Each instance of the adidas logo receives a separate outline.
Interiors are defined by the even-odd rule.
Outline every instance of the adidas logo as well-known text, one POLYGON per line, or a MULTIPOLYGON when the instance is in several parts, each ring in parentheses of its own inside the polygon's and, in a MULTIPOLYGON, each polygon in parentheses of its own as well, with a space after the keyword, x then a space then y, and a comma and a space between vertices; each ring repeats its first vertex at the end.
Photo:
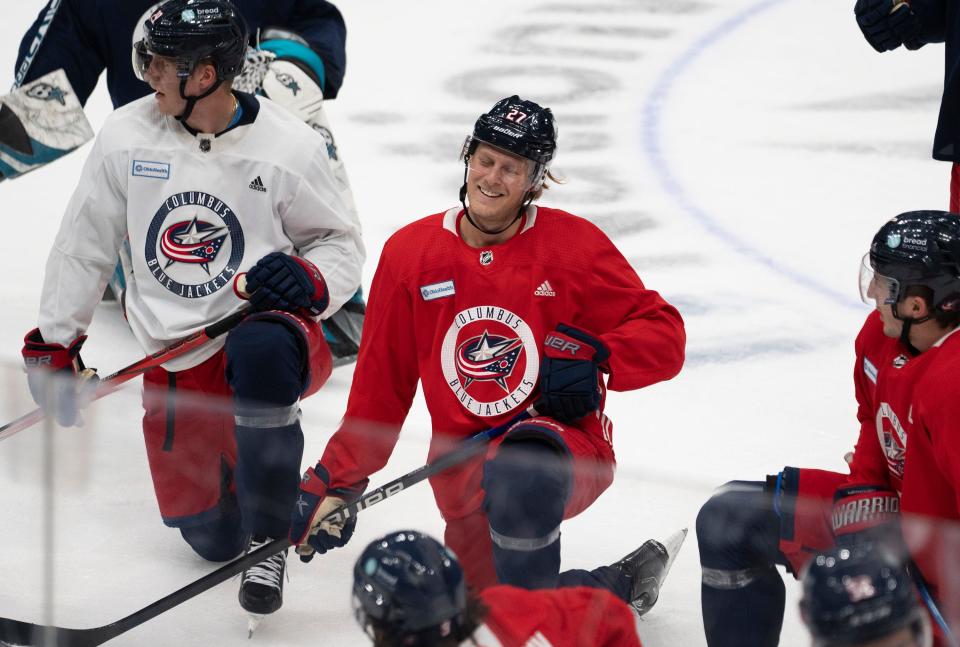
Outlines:
POLYGON ((248 185, 250 189, 262 192, 266 192, 267 190, 261 179, 259 175, 248 185))
POLYGON ((545 280, 535 291, 535 296, 539 296, 552 297, 556 296, 556 292, 553 289, 549 282, 550 281, 545 280))

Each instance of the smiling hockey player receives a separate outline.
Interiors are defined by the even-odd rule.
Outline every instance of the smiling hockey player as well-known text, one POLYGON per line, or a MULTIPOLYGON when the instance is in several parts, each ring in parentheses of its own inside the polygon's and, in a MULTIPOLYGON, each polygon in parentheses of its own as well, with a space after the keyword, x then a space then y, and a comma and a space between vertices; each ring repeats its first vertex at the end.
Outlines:
POLYGON ((329 442, 317 466, 305 474, 290 536, 305 554, 345 544, 353 532, 353 519, 343 528, 318 527, 318 519, 365 488, 369 476, 386 465, 421 380, 433 427, 431 461, 462 439, 512 418, 536 401, 537 416, 513 426, 484 458, 476 459, 430 479, 437 503, 446 521, 445 541, 459 556, 469 581, 478 588, 498 582, 533 588, 578 585, 608 588, 643 612, 656 598, 636 550, 616 564, 591 571, 560 571, 560 522, 585 510, 612 483, 614 468, 612 424, 603 413, 606 390, 638 389, 675 376, 683 364, 685 336, 680 314, 644 284, 608 238, 590 222, 562 211, 534 205, 545 188, 556 147, 556 130, 552 111, 513 95, 480 116, 463 149, 464 177, 459 206, 407 225, 386 242, 373 283, 363 342, 343 424, 329 442))

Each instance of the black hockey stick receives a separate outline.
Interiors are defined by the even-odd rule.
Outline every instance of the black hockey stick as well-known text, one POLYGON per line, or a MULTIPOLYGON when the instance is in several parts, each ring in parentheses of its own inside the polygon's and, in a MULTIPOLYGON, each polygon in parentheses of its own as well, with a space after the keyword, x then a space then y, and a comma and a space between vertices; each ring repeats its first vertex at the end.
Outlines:
MULTIPOLYGON (((286 538, 274 540, 252 552, 231 562, 157 601, 115 622, 98 627, 81 629, 47 626, 6 618, 0 618, 0 645, 76 647, 94 647, 114 638, 189 600, 240 573, 246 569, 289 547, 292 543, 286 538)), ((514 424, 535 415, 535 407, 530 407, 502 425, 486 430, 463 441, 457 448, 422 466, 362 496, 358 500, 327 515, 324 520, 343 521, 431 476, 463 462, 484 452, 489 442, 503 434, 514 424)))
MULTIPOLYGON (((249 314, 250 310, 244 309, 206 327, 112 374, 101 379, 91 400, 97 400, 115 391, 124 383, 150 369, 165 363, 194 349, 210 340, 227 332, 233 328, 249 314)), ((43 419, 45 415, 42 409, 38 408, 0 427, 0 441, 5 439, 29 427, 43 419)))

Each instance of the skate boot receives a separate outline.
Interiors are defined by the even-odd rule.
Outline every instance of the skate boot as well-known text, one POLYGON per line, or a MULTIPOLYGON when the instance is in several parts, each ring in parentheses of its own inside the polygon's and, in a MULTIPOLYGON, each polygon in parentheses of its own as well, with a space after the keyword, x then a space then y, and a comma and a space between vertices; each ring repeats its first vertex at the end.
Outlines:
MULTIPOLYGON (((239 598, 240 606, 250 614, 249 632, 251 636, 264 615, 276 612, 282 605, 283 587, 286 563, 287 549, 243 571, 240 585, 239 598)), ((254 537, 251 541, 247 553, 252 552, 270 541, 268 537, 254 537)))
POLYGON ((653 539, 648 540, 640 547, 612 565, 626 575, 631 583, 629 603, 638 616, 642 616, 650 610, 658 599, 660 588, 687 534, 687 529, 682 529, 662 543, 653 539))

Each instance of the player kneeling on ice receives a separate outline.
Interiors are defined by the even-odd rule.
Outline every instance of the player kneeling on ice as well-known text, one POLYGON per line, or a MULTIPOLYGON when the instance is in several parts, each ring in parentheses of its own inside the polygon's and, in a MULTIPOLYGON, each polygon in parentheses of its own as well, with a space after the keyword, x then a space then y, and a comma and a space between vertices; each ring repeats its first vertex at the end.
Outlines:
MULTIPOLYGON (((960 521, 956 504, 960 490, 960 436, 956 433, 960 412, 960 335, 955 334, 960 324, 960 216, 940 211, 915 211, 902 214, 884 224, 876 234, 861 267, 861 297, 873 308, 856 339, 855 390, 858 406, 859 436, 847 474, 816 469, 789 467, 763 481, 737 481, 729 483, 702 506, 696 523, 702 570, 702 607, 707 643, 710 647, 740 646, 772 647, 778 644, 784 611, 785 587, 775 565, 784 565, 799 574, 814 550, 826 550, 835 544, 848 548, 864 541, 881 542, 895 550, 909 550, 917 574, 928 581, 932 602, 958 600, 954 555, 958 549, 950 531, 942 528, 960 521)), ((939 627, 935 627, 935 645, 951 644, 939 627)))
POLYGON ((800 604, 801 616, 811 634, 813 647, 930 647, 932 643, 929 619, 920 605, 918 595, 901 557, 881 545, 866 543, 852 547, 835 548, 812 559, 803 576, 803 597, 800 604))
POLYGON ((480 116, 463 149, 464 183, 460 191, 462 205, 411 223, 386 242, 372 286, 360 354, 343 423, 329 442, 318 464, 304 475, 290 536, 304 555, 344 545, 354 531, 355 518, 337 527, 319 521, 343 502, 357 497, 390 457, 420 381, 432 421, 431 461, 471 435, 511 420, 536 401, 536 416, 515 424, 481 456, 431 478, 436 501, 446 521, 445 543, 458 554, 469 582, 479 589, 498 582, 531 588, 583 585, 605 588, 644 611, 656 598, 636 552, 612 566, 560 573, 560 522, 585 510, 612 482, 615 465, 611 422, 603 413, 606 389, 633 390, 674 377, 683 365, 685 336, 680 313, 644 284, 610 240, 588 220, 534 204, 544 189, 556 148, 556 130, 552 111, 513 95, 480 116))
POLYGON ((634 615, 626 604, 607 591, 590 587, 530 591, 512 586, 493 586, 478 593, 467 586, 462 568, 456 556, 432 538, 412 529, 391 533, 369 544, 354 566, 353 605, 356 620, 377 647, 441 647, 474 646, 523 647, 527 645, 550 645, 554 647, 640 647, 634 615))
MULTIPOLYGON (((245 277, 253 313, 227 335, 145 374, 143 430, 160 513, 165 524, 176 528, 199 555, 213 561, 229 560, 271 538, 285 537, 297 489, 303 445, 298 400, 320 388, 331 372, 331 357, 317 319, 339 308, 358 288, 364 255, 359 224, 342 203, 329 167, 324 139, 296 117, 267 100, 231 91, 231 81, 242 66, 247 38, 245 22, 226 0, 169 0, 151 15, 135 51, 138 67, 155 92, 112 113, 97 137, 47 263, 38 328, 27 334, 23 351, 33 398, 63 425, 77 424, 83 380, 72 379, 83 366, 78 352, 125 235, 130 237, 134 266, 125 300, 126 316, 139 343, 151 353, 244 307, 236 278, 245 277)), ((245 571, 239 601, 251 613, 271 613, 281 606, 285 553, 245 571)))

